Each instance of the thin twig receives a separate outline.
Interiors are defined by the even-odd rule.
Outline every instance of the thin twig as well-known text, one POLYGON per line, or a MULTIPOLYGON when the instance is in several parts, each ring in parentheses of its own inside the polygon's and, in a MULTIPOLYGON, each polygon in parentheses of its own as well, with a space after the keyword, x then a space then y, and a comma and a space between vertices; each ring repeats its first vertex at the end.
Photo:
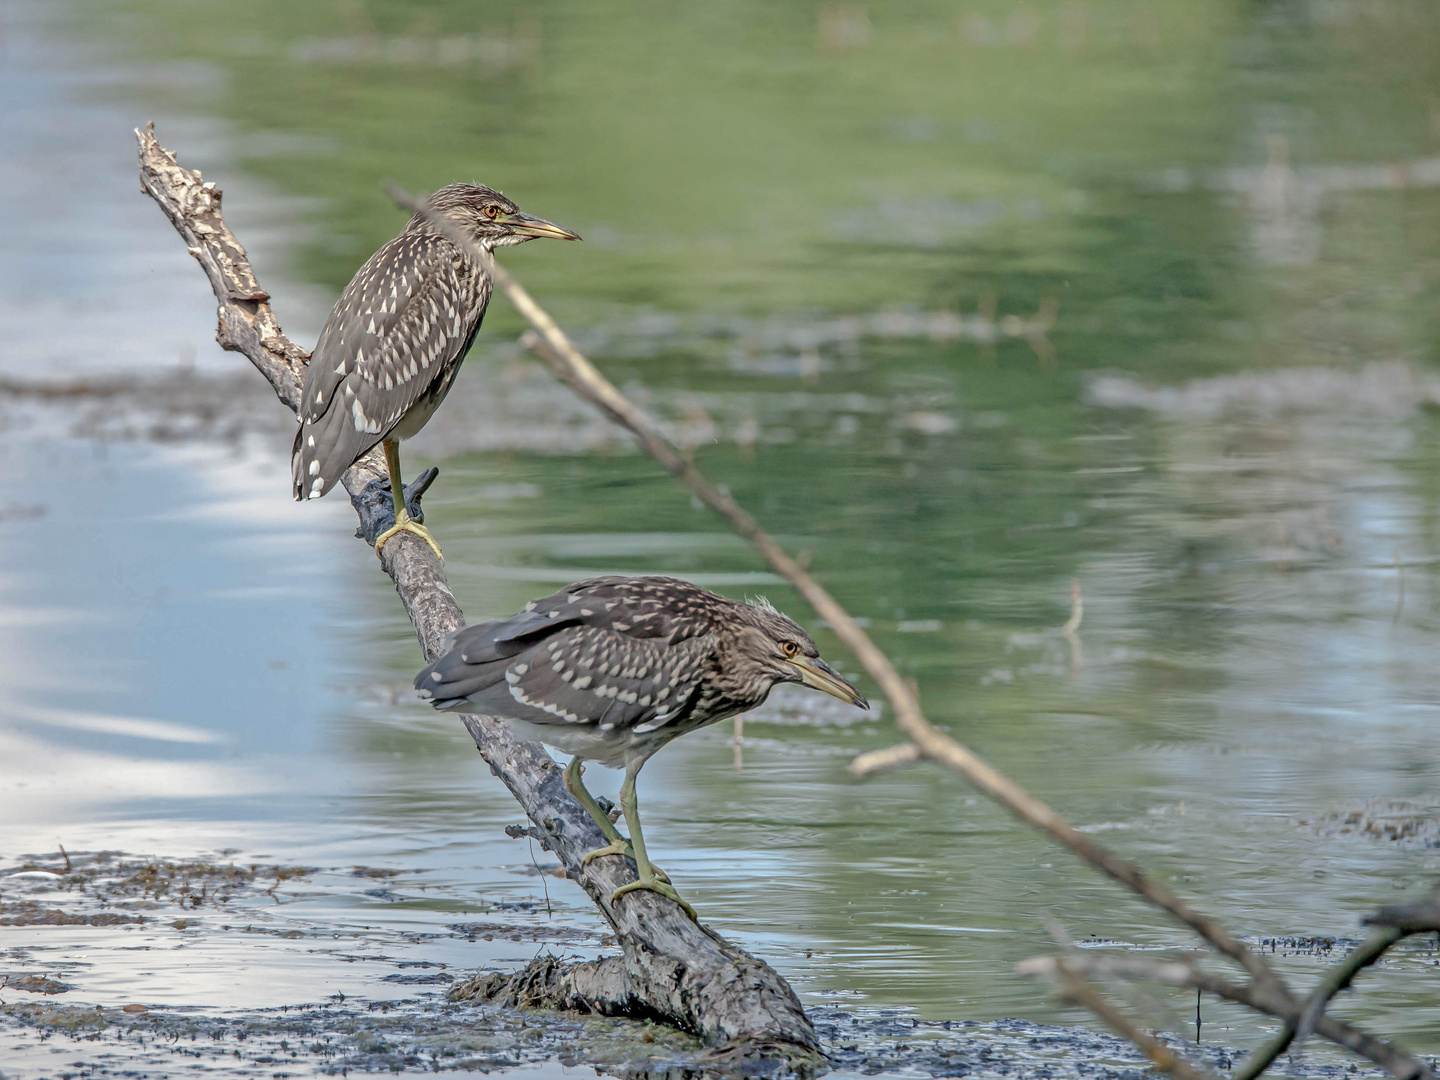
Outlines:
POLYGON ((1440 887, 1419 901, 1401 905, 1387 905, 1362 920, 1364 924, 1374 926, 1392 926, 1411 934, 1440 931, 1440 887))
POLYGON ((1232 1080, 1255 1080, 1283 1053, 1294 1043, 1298 1046, 1313 1031, 1320 1016, 1334 996, 1349 986, 1361 970, 1378 961, 1385 952, 1406 934, 1393 926, 1372 933, 1366 941, 1348 954, 1342 962, 1331 967, 1304 1002, 1299 1017, 1292 1023, 1287 1021, 1271 1040, 1256 1050, 1234 1074, 1232 1080))
POLYGON ((1096 986, 1066 959, 1056 961, 1056 970, 1060 977, 1060 989, 1064 996, 1089 1009, 1117 1034, 1135 1044, 1157 1068, 1181 1080, 1216 1080, 1215 1074, 1186 1060, 1139 1026, 1127 1014, 1104 997, 1096 986))
MULTIPOLYGON (((1292 998, 1287 1000, 1254 984, 1239 985, 1218 977, 1187 961, 1165 960, 1097 954, 1065 957, 1067 962, 1089 977, 1101 979, 1145 980, 1178 987, 1191 987, 1289 1023, 1298 1023, 1303 1006, 1292 998)), ((1434 1080, 1433 1073, 1417 1058, 1400 1048, 1376 1037, 1349 1023, 1323 1013, 1315 1021, 1315 1033, 1373 1062, 1401 1080, 1434 1080)), ((1058 958, 1051 956, 1029 958, 1017 965, 1017 972, 1024 975, 1059 978, 1058 958)))
POLYGON ((1247 948, 1220 923, 1198 912, 1164 886, 1145 876, 1136 865, 1119 857, 1075 829, 1064 818, 957 741, 935 728, 924 716, 917 698, 902 676, 847 611, 787 553, 729 493, 701 474, 647 413, 628 399, 594 367, 532 296, 481 247, 444 216, 430 208, 427 201, 391 186, 389 192, 398 205, 425 216, 431 224, 488 269, 494 282, 532 327, 521 339, 565 383, 637 437, 644 449, 698 498, 726 519, 737 533, 752 543, 775 571, 792 584, 880 686, 893 706, 896 724, 924 756, 948 766, 1015 815, 1044 832, 1095 867, 1191 928, 1216 950, 1240 964, 1257 983, 1289 998, 1293 997, 1261 955, 1247 948))
POLYGON ((863 778, 878 772, 920 760, 924 756, 914 743, 903 743, 892 746, 860 754, 850 764, 849 771, 858 778, 863 778))

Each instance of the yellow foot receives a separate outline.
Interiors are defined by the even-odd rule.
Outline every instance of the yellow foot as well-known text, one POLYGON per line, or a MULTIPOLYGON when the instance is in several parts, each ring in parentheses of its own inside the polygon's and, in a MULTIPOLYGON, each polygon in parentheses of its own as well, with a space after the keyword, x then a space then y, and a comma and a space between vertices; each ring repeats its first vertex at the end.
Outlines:
POLYGON ((396 524, 379 535, 375 543, 375 552, 379 557, 386 542, 392 537, 402 531, 409 532, 423 539, 443 562, 443 554, 438 544, 426 528, 421 524, 410 518, 403 510, 396 524))
MULTIPOLYGON (((617 855, 633 859, 634 855, 633 844, 628 840, 622 838, 604 847, 593 850, 582 857, 582 865, 588 865, 592 860, 611 855, 617 855)), ((656 878, 668 884, 669 879, 665 872, 652 864, 652 870, 656 878)))
POLYGON ((622 838, 611 843, 604 847, 595 849, 585 854, 582 859, 582 866, 587 865, 595 859, 610 855, 617 855, 630 858, 634 857, 633 845, 629 841, 622 838))
POLYGON ((622 895, 638 890, 645 889, 666 897, 678 904, 692 920, 698 923, 698 918, 693 908, 684 900, 667 880, 663 880, 658 876, 652 876, 648 879, 644 878, 617 888, 612 894, 611 900, 613 905, 622 895))

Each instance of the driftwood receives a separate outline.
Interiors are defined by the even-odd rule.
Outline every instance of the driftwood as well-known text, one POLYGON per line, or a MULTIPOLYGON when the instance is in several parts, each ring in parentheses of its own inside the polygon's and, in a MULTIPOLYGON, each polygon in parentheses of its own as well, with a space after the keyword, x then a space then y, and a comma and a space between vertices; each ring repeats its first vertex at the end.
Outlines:
MULTIPOLYGON (((559 768, 539 744, 517 741, 502 720, 474 715, 464 720, 479 750, 533 822, 533 835, 559 858, 568 875, 586 891, 613 926, 623 954, 571 967, 548 984, 550 994, 530 993, 529 1003, 659 1019, 695 1033, 717 1050, 717 1061, 744 1062, 747 1071, 758 1068, 751 1058, 765 1058, 767 1071, 809 1071, 824 1062, 813 1028, 789 985, 764 963, 687 917, 677 905, 654 893, 639 890, 611 903, 614 889, 636 879, 631 862, 604 858, 582 867, 581 856, 607 841, 565 788, 559 768)), ((179 165, 148 127, 138 137, 141 188, 161 207, 209 278, 219 305, 217 339, 223 348, 242 353, 267 378, 282 403, 295 411, 309 354, 284 335, 241 245, 222 220, 220 189, 179 165)), ((465 624, 440 563, 424 540, 403 532, 386 543, 379 561, 393 581, 427 659, 432 658, 445 635, 465 624)), ((358 512, 361 536, 370 541, 393 522, 393 505, 378 448, 348 470, 342 481, 358 512)), ((418 516, 420 496, 434 476, 427 472, 407 487, 407 502, 418 516)))

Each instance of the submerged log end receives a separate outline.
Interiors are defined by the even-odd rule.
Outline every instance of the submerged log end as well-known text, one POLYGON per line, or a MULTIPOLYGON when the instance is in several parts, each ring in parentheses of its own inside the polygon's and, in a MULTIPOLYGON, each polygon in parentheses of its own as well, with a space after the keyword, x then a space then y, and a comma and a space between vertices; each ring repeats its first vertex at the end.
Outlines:
MULTIPOLYGON (((654 1002, 636 982, 625 959, 619 956, 570 964, 549 956, 537 958, 518 973, 481 972, 451 988, 446 997, 453 1002, 483 1002, 515 1008, 547 1009, 675 1024, 679 1018, 656 1009, 654 1002)), ((704 1052, 703 1065, 720 1073, 750 1077, 813 1077, 829 1068, 829 1061, 819 1048, 813 1029, 806 1023, 794 1041, 776 1037, 771 1024, 767 1033, 749 1036, 743 1034, 714 1046, 704 1052)), ((742 1030, 746 1020, 742 1009, 728 1020, 742 1030)), ((685 1027, 704 1038, 706 1033, 693 1030, 693 1016, 685 1027)))

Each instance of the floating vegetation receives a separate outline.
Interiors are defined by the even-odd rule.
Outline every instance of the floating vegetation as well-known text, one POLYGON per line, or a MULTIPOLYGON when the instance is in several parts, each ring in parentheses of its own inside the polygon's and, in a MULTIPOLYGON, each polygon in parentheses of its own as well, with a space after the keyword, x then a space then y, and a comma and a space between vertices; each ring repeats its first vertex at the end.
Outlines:
POLYGON ((8 872, 0 871, 0 925, 110 925, 126 922, 144 922, 143 916, 113 912, 64 913, 29 900, 4 903, 5 884, 37 886, 90 899, 104 906, 133 906, 135 900, 189 909, 229 903, 240 897, 262 894, 273 897, 280 885, 312 874, 312 868, 259 863, 241 866, 198 860, 127 859, 105 851, 94 853, 61 853, 62 866, 31 860, 8 872))
POLYGON ((1401 800, 1367 800, 1359 804, 1312 818, 1302 819, 1300 824, 1325 837, 1360 837, 1410 848, 1440 848, 1440 815, 1434 807, 1401 800))

